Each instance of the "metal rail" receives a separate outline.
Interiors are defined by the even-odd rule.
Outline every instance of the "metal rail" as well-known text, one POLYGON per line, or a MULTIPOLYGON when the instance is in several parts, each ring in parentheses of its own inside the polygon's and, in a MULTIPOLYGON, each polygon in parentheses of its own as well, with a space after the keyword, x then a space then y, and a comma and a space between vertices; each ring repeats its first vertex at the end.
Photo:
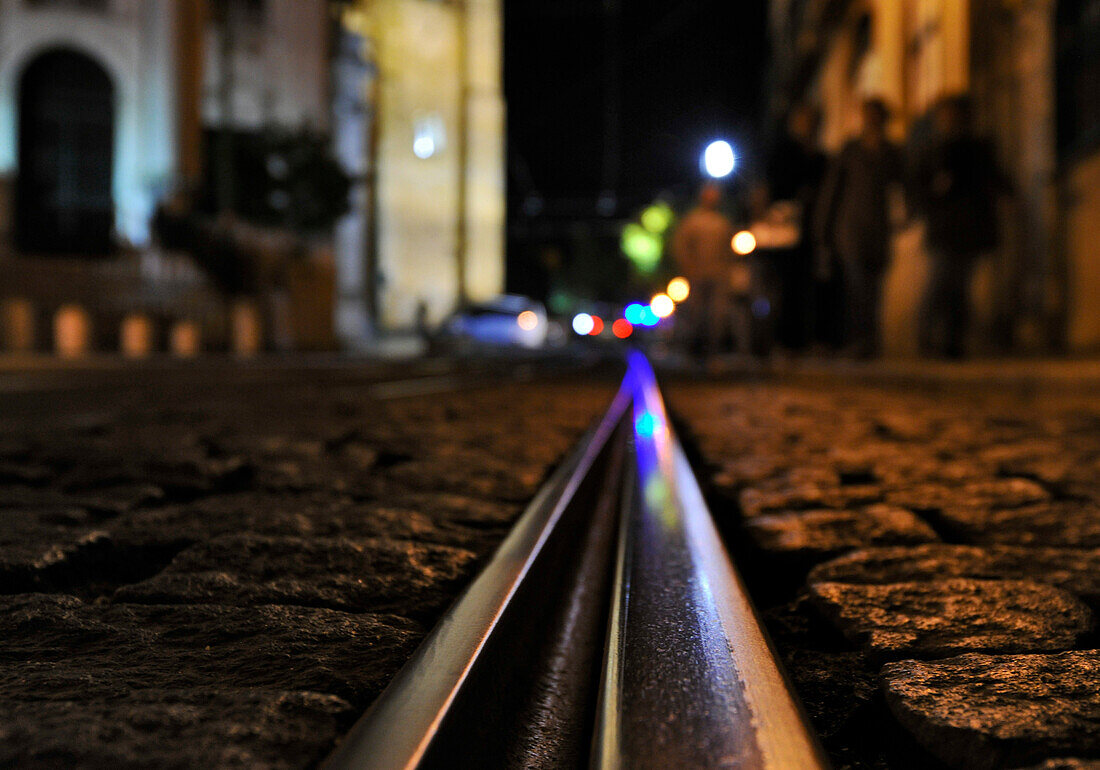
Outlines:
POLYGON ((438 624, 414 656, 327 761, 327 768, 527 767, 812 769, 827 764, 784 678, 740 580, 721 543, 689 465, 675 437, 652 370, 643 355, 630 356, 626 377, 609 411, 539 493, 484 570, 438 624))

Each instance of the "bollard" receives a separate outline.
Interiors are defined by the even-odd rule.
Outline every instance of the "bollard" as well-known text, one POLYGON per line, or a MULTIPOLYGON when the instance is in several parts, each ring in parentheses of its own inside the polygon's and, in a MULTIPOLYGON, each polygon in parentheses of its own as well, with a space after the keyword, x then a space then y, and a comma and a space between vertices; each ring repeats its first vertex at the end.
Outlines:
POLYGON ((145 315, 134 313, 128 315, 122 320, 120 330, 120 348, 122 353, 126 358, 137 359, 148 357, 153 351, 154 326, 151 320, 145 315))
POLYGON ((2 349, 7 352, 24 354, 33 352, 35 343, 35 319, 33 303, 27 299, 19 298, 12 298, 4 300, 0 307, 0 329, 3 333, 2 344, 2 349))
POLYGON ((173 355, 179 358, 195 358, 201 351, 201 331, 198 323, 194 321, 182 320, 175 322, 170 331, 170 348, 173 355))
POLYGON ((66 359, 72 359, 84 357, 89 353, 91 338, 91 321, 87 312, 79 305, 71 304, 60 307, 54 317, 54 345, 56 354, 60 357, 66 359))
POLYGON ((245 299, 241 299, 234 303, 231 312, 231 338, 232 350, 236 355, 244 357, 254 357, 261 351, 262 331, 260 314, 255 302, 245 299))

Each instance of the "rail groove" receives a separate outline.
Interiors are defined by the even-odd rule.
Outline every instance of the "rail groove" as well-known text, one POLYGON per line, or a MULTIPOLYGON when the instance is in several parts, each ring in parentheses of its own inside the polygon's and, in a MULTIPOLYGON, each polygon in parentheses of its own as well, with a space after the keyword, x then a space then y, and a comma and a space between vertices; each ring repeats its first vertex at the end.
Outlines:
POLYGON ((734 768, 811 770, 827 764, 783 676, 741 582, 721 542, 688 463, 672 429, 652 369, 640 352, 630 356, 625 379, 608 412, 541 490, 481 574, 450 609, 408 663, 326 762, 326 767, 383 769, 448 767, 734 768))

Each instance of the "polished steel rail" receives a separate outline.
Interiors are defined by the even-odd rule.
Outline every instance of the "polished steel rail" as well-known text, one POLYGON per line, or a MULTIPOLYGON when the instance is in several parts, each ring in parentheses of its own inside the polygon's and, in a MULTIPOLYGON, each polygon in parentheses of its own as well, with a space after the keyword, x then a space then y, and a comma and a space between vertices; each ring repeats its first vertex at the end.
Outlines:
POLYGON ((630 356, 626 377, 608 413, 545 485, 483 571, 438 624, 414 656, 327 761, 329 768, 525 767, 810 769, 827 766, 784 678, 740 580, 722 544, 686 458, 675 437, 652 370, 643 355, 630 356))

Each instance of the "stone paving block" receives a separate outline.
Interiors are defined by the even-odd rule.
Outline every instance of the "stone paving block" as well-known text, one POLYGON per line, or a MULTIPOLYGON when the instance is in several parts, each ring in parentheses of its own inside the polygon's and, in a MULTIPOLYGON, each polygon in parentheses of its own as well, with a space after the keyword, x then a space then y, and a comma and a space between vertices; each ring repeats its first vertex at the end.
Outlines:
POLYGON ((993 479, 966 483, 958 486, 932 483, 920 484, 905 488, 894 489, 887 492, 886 499, 889 503, 919 511, 940 511, 951 506, 963 506, 1009 508, 1050 500, 1050 493, 1034 481, 1020 478, 1008 479, 993 479))
POLYGON ((83 569, 83 563, 105 551, 109 541, 107 533, 95 527, 85 510, 68 508, 27 510, 0 508, 0 593, 19 593, 38 590, 78 578, 83 569))
POLYGON ((1007 544, 1027 546, 1048 546, 1078 548, 1100 548, 1100 505, 1091 502, 1071 501, 1052 501, 1009 509, 991 509, 984 507, 962 506, 947 507, 937 516, 944 528, 963 541, 978 544, 1007 544))
POLYGON ((436 457, 415 460, 385 470, 383 476, 410 491, 438 491, 512 502, 526 502, 537 492, 543 469, 538 473, 525 472, 510 465, 505 458, 496 458, 491 462, 485 460, 475 461, 460 456, 436 457))
POLYGON ((202 499, 191 503, 138 511, 124 515, 104 526, 116 541, 127 546, 143 547, 153 544, 175 543, 184 546, 207 539, 241 533, 311 537, 392 538, 483 549, 487 535, 504 528, 519 514, 519 505, 454 496, 415 494, 360 501, 349 496, 324 493, 280 494, 269 492, 247 492, 202 499))
POLYGON ((773 490, 752 487, 742 490, 738 499, 742 515, 748 517, 821 508, 849 508, 882 502, 883 493, 879 487, 870 485, 834 486, 819 486, 811 483, 790 484, 773 490))
POLYGON ((1029 580, 1061 588, 1078 596, 1094 607, 1100 604, 1100 549, 1027 548, 1012 546, 995 546, 981 547, 936 543, 916 546, 861 549, 816 566, 809 573, 808 582, 875 583, 891 583, 959 577, 973 578, 1029 580))
POLYGON ((156 689, 264 688, 333 694, 360 708, 376 696, 406 659, 426 630, 418 623, 393 614, 353 614, 324 609, 282 606, 247 607, 86 603, 72 596, 26 594, 0 598, 0 704, 44 698, 79 701, 89 698, 120 698, 135 690, 156 689))
POLYGON ((78 701, 40 700, 0 701, 0 765, 25 768, 161 768, 182 770, 199 767, 294 768, 313 765, 324 757, 355 713, 350 704, 335 696, 313 693, 266 690, 200 689, 183 691, 135 691, 115 698, 78 701))
POLYGON ((363 612, 394 612, 419 617, 436 613, 449 603, 463 579, 471 574, 477 557, 468 550, 389 539, 352 540, 344 538, 313 538, 235 535, 199 542, 178 554, 168 567, 148 580, 120 588, 114 596, 119 601, 155 604, 218 604, 230 606, 285 604, 363 612))
POLYGON ((757 547, 767 552, 797 556, 810 560, 819 560, 855 548, 877 545, 916 544, 938 540, 935 531, 908 510, 882 505, 875 505, 860 510, 817 510, 757 516, 744 522, 744 529, 757 547))
POLYGON ((1052 757, 1100 755, 1100 657, 1098 651, 997 656, 969 654, 932 663, 908 660, 887 664, 882 671, 886 702, 899 721, 931 752, 953 767, 968 770, 989 770, 1033 764, 1052 757))
POLYGON ((1028 581, 954 579, 883 584, 812 583, 809 590, 815 605, 847 638, 878 658, 921 657, 941 657, 968 652, 1006 652, 1059 651, 1073 648, 1079 639, 1092 628, 1092 615, 1089 609, 1070 593, 1028 581))

